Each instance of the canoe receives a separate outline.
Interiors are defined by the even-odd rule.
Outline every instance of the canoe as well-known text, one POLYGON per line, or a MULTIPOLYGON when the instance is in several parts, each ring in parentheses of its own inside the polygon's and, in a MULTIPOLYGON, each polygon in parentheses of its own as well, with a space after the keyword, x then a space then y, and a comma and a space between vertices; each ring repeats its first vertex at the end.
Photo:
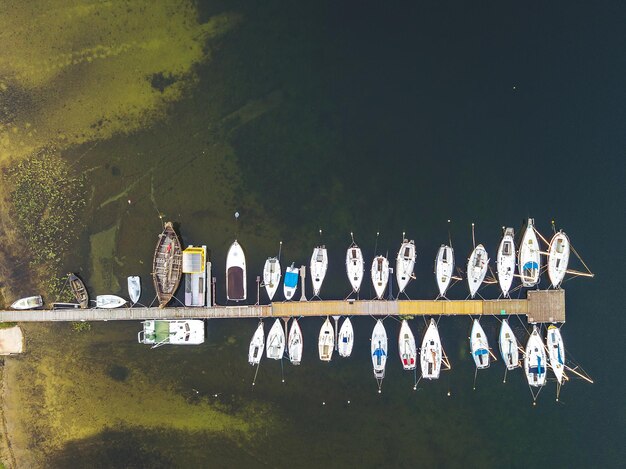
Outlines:
POLYGON ((131 302, 131 306, 135 304, 139 301, 141 294, 141 285, 139 276, 129 276, 127 279, 127 285, 129 296, 131 302))
POLYGON ((497 266, 498 281, 504 297, 508 297, 510 288, 511 287, 515 272, 515 255, 514 232, 514 228, 506 228, 505 232, 498 248, 496 264, 497 266))
POLYGON ((72 273, 68 274, 70 287, 73 294, 77 302, 83 309, 88 307, 89 303, 89 299, 87 290, 83 282, 79 277, 72 273))
POLYGON ((313 251, 310 262, 311 281, 313 286, 314 296, 319 296, 320 291, 327 271, 328 263, 327 249, 323 245, 315 248, 313 251))
POLYGON ((143 322, 143 330, 138 333, 138 342, 150 345, 154 348, 164 345, 198 345, 204 343, 205 335, 204 321, 200 320, 147 320, 143 322))
POLYGON ((472 356, 478 369, 481 369, 489 367, 490 358, 489 347, 487 339, 483 329, 477 319, 474 319, 470 337, 470 348, 472 356))
POLYGON ((398 341, 399 353, 402 365, 405 370, 414 370, 416 367, 417 350, 414 336, 406 320, 402 320, 398 341))
POLYGON ((11 305, 11 309, 20 310, 27 310, 32 309, 39 308, 43 306, 43 298, 39 295, 35 295, 37 296, 32 296, 19 299, 11 305))
POLYGON ((549 355, 550 365, 559 384, 561 384, 563 379, 565 363, 565 349, 564 349, 562 336, 559 329, 554 325, 549 325, 547 333, 547 346, 549 355))
POLYGON ((288 340, 288 352, 290 361, 294 365, 299 365, 301 362, 303 350, 303 337, 301 329, 297 320, 294 318, 291 325, 288 340))
POLYGON ((399 293, 403 292, 411 279, 414 278, 414 268, 416 256, 416 251, 413 239, 409 241, 405 239, 402 244, 396 258, 396 277, 399 289, 399 293))
POLYGON ((286 300, 291 300, 294 295, 298 285, 299 275, 299 269, 294 267, 294 263, 292 263, 291 266, 286 268, 283 285, 283 292, 286 300))
POLYGON ((279 260, 275 257, 271 257, 266 260, 263 271, 263 282, 270 301, 272 301, 275 294, 279 286, 282 272, 279 260))
POLYGON ((280 360, 283 358, 285 349, 285 334, 280 319, 276 319, 268 335, 266 345, 266 354, 268 359, 280 360))
POLYGON ((326 319, 321 328, 318 341, 318 348, 320 360, 329 362, 331 360, 334 346, 334 329, 328 317, 326 319))
POLYGON ((249 349, 249 358, 248 360, 250 365, 258 365, 261 359, 263 354, 264 344, 264 331, 263 324, 264 323, 260 322, 250 342, 249 349))
POLYGON ((80 308, 80 304, 76 303, 58 302, 54 302, 53 304, 52 302, 52 308, 53 310, 66 309, 78 309, 80 308))
POLYGON ((389 275, 389 263, 387 259, 383 256, 378 256, 373 259, 371 270, 371 276, 373 285, 378 299, 382 299, 384 295, 387 286, 389 275))
POLYGON ((544 386, 546 379, 546 370, 547 364, 545 348, 542 340, 536 325, 535 325, 526 345, 524 361, 524 369, 530 386, 539 387, 544 386))
POLYGON ((96 298, 96 307, 104 309, 111 309, 118 308, 122 306, 126 305, 127 301, 125 299, 115 295, 98 295, 96 298))
POLYGON ((570 244, 569 239, 565 233, 560 231, 554 235, 550 243, 548 254, 548 276, 554 288, 557 288, 562 282, 568 267, 570 252, 570 244))
POLYGON ((478 244, 473 251, 468 260, 467 269, 467 279, 471 297, 474 298, 486 275, 488 269, 489 259, 488 255, 482 244, 478 244))
POLYGON ((246 264, 245 255, 242 248, 236 239, 231 245, 228 251, 226 265, 226 282, 227 300, 240 301, 246 300, 247 296, 246 271, 246 264))
POLYGON ((441 245, 438 252, 435 262, 435 274, 440 296, 444 298, 445 293, 449 286, 454 272, 454 252, 452 247, 445 245, 441 245))
POLYGON ((374 374, 376 379, 380 380, 384 378, 388 347, 388 343, 386 331, 381 320, 377 320, 371 336, 371 354, 374 374))
POLYGON ((338 339, 338 352, 341 357, 349 357, 352 352, 354 340, 354 333, 352 324, 350 319, 346 318, 343 323, 340 329, 338 339))
POLYGON ((428 379, 438 379, 441 371, 442 355, 442 347, 437 325, 434 319, 431 319, 423 339, 420 354, 420 360, 422 377, 428 379))
POLYGON ((518 342, 506 318, 502 320, 499 336, 499 346, 501 355, 507 369, 512 370, 519 367, 519 349, 518 342))
POLYGON ((353 242, 352 245, 347 249, 346 256, 346 272, 354 293, 357 293, 360 289, 364 273, 364 261, 361 249, 353 242))
POLYGON ((167 222, 164 226, 163 232, 159 235, 153 258, 153 268, 152 272, 153 282, 160 308, 165 307, 169 302, 175 293, 181 280, 182 272, 182 252, 180 242, 171 222, 167 222))
POLYGON ((524 233, 519 250, 518 261, 519 272, 523 287, 533 287, 539 283, 541 264, 541 256, 539 243, 534 230, 534 219, 529 218, 527 227, 524 233))

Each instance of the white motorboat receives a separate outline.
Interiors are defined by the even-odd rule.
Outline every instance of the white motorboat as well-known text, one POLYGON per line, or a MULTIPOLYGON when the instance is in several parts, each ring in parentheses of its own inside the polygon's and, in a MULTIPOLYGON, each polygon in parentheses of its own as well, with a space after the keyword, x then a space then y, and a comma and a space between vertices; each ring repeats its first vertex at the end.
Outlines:
POLYGON ((515 270, 515 254, 514 233, 514 229, 510 227, 506 229, 498 249, 496 262, 497 266, 497 271, 499 283, 504 297, 508 297, 514 276, 515 270))
POLYGON ((118 308, 123 306, 127 303, 125 299, 115 295, 98 295, 96 298, 96 308, 111 309, 118 308))
POLYGON ((373 330, 371 338, 371 352, 373 367, 373 371, 376 378, 379 382, 379 387, 385 374, 385 370, 388 348, 388 343, 386 331, 381 320, 377 320, 376 324, 373 330))
POLYGON ((548 254, 548 276, 554 288, 557 288, 562 282, 568 267, 570 251, 570 244, 569 239, 563 231, 560 231, 554 235, 550 243, 548 254))
POLYGON ((130 298, 131 306, 135 305, 139 301, 141 294, 141 282, 139 276, 128 276, 127 279, 127 285, 129 297, 130 298))
POLYGON ((205 329, 203 320, 147 320, 143 322, 143 330, 138 333, 138 342, 150 345, 154 348, 164 345, 198 345, 203 343, 205 338, 205 329))
POLYGON ((562 336, 559 329, 554 325, 549 325, 547 332, 547 345, 551 367, 559 384, 561 384, 563 379, 565 363, 565 351, 562 336))
POLYGON ((354 293, 357 293, 360 289, 364 273, 364 261, 361 249, 353 242, 351 246, 347 249, 346 256, 346 272, 354 293))
POLYGON ((290 330, 288 340, 288 352, 290 361, 294 365, 298 365, 301 363, 303 350, 303 337, 301 329, 297 320, 294 317, 290 330))
POLYGON ((536 325, 535 325, 526 345, 524 361, 524 367, 529 385, 536 387, 540 387, 544 385, 546 380, 546 368, 547 364, 545 348, 542 340, 536 325))
POLYGON ((265 340, 263 323, 260 322, 250 342, 249 349, 249 360, 250 365, 258 365, 262 357, 264 348, 265 340))
POLYGON ((519 272, 523 287, 533 287, 539 283, 541 264, 541 255, 539 243, 534 228, 534 219, 529 218, 527 226, 523 236, 519 250, 518 261, 519 272))
POLYGON ((332 357, 334 345, 334 329, 328 317, 326 319, 321 328, 318 341, 318 347, 320 360, 329 362, 332 357))
POLYGON ((384 295, 387 285, 389 277, 389 263, 387 259, 383 256, 378 256, 373 259, 371 270, 371 276, 373 285, 378 299, 382 299, 384 295))
POLYGON ((283 358, 285 349, 285 334, 280 319, 276 319, 269 332, 266 343, 266 354, 268 359, 279 360, 283 358))
POLYGON ((263 271, 263 282, 270 301, 272 301, 275 294, 279 286, 282 272, 279 260, 275 257, 271 257, 266 260, 263 271))
POLYGON ((245 255, 243 250, 239 243, 235 240, 230 247, 228 251, 226 265, 226 282, 227 300, 240 301, 246 300, 247 296, 246 271, 246 264, 245 255))
POLYGON ((441 245, 438 252, 435 262, 435 274, 440 296, 445 298, 445 293, 449 286, 454 272, 454 252, 452 247, 445 245, 441 245))
POLYGON ((396 258, 396 278, 398 283, 399 291, 398 293, 402 293, 405 289, 411 279, 414 278, 414 268, 416 256, 416 251, 413 239, 409 241, 404 239, 396 258))
POLYGON ((27 310, 32 309, 39 308, 43 306, 43 298, 39 295, 35 295, 37 296, 32 296, 19 299, 11 305, 11 309, 20 310, 27 310))
POLYGON ((354 340, 354 333, 352 324, 349 318, 346 318, 343 323, 340 329, 338 339, 338 352, 341 357, 349 357, 352 352, 354 340))
POLYGON ((500 330, 499 339, 499 346, 502 358, 508 370, 513 370, 519 366, 519 348, 517 340, 509 324, 507 319, 503 319, 500 330))
POLYGON ((320 291, 325 277, 328 265, 328 260, 327 249, 323 245, 315 248, 312 254, 310 264, 311 281, 313 286, 314 296, 319 296, 320 291))
POLYGON ((478 320, 474 318, 470 339, 470 349, 477 368, 481 369, 489 367, 490 361, 490 355, 488 341, 484 331, 478 320))
POLYGON ((292 263, 291 266, 287 267, 286 270, 283 283, 283 292, 286 300, 291 300, 295 293, 298 285, 299 277, 299 269, 294 267, 294 263, 292 263))
POLYGON ((399 352, 402 365, 405 370, 414 370, 416 367, 417 350, 414 336, 408 324, 407 320, 402 320, 398 342, 399 352))
POLYGON ((488 269, 489 259, 488 255, 482 244, 477 245, 468 259, 467 270, 467 279, 471 297, 474 298, 486 275, 488 269))
POLYGON ((422 377, 428 379, 438 379, 440 375, 443 351, 440 338, 435 320, 431 319, 423 339, 420 353, 420 357, 422 377))

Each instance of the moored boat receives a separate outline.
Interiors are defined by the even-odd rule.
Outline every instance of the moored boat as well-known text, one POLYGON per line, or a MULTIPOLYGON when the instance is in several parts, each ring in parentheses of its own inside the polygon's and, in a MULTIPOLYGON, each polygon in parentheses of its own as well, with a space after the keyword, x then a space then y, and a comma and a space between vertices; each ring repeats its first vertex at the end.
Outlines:
POLYGON ((529 218, 527 226, 523 236, 519 250, 518 259, 518 267, 523 287, 533 287, 539 283, 541 264, 541 255, 539 243, 534 228, 534 219, 529 218))
POLYGON ((176 291, 180 282, 182 274, 182 251, 180 242, 171 222, 166 222, 164 226, 163 232, 159 235, 153 258, 153 267, 152 274, 154 286, 159 303, 161 309, 167 305, 176 291))
POLYGON ((295 293, 298 285, 299 275, 299 269, 294 267, 294 263, 292 263, 291 266, 287 267, 286 270, 283 283, 283 292, 286 300, 291 300, 295 293))
POLYGON ((371 270, 371 275, 372 281, 376 294, 376 299, 382 299, 384 295, 388 282, 389 276, 389 263, 387 259, 383 256, 378 256, 373 259, 371 270))
POLYGON ((270 301, 272 301, 280 283, 282 273, 280 263, 277 257, 271 257, 266 260, 263 271, 263 282, 270 301))
POLYGON ((276 319, 268 334, 266 345, 266 354, 268 359, 279 360, 283 358, 285 349, 285 334, 280 319, 276 319))
POLYGON ((386 331, 381 320, 377 320, 371 336, 371 355, 374 375, 379 383, 379 391, 385 374, 385 370, 388 348, 388 343, 386 331))
POLYGON ((498 281, 504 296, 505 297, 509 296, 509 292, 513 279, 515 271, 515 256, 514 233, 514 229, 510 227, 506 229, 498 249, 496 262, 497 266, 498 281))
POLYGON ((399 352, 402 365, 405 370, 414 370, 416 367, 417 350, 414 336, 408 324, 407 320, 402 320, 398 341, 399 352))
POLYGON ((467 279, 471 297, 474 298, 486 275, 488 269, 489 259, 488 255, 482 244, 477 245, 468 259, 467 270, 467 279))
POLYGON ((73 273, 68 274, 68 279, 70 286, 70 288, 76 300, 80 307, 84 309, 88 307, 89 303, 89 299, 87 290, 82 280, 78 276, 73 273))
POLYGON ((290 361, 294 365, 298 365, 301 363, 303 350, 303 337, 301 329, 297 320, 294 318, 291 325, 288 340, 288 352, 290 361))
POLYGON ((524 367, 528 382, 530 386, 539 387, 545 385, 546 375, 546 354, 543 342, 539 333, 537 326, 535 325, 526 345, 524 361, 524 367))
POLYGON ((554 235, 550 243, 548 251, 548 275, 553 287, 557 288, 562 282, 568 267, 570 251, 570 244, 569 239, 563 231, 560 231, 554 235))
POLYGON ((349 357, 352 352, 354 340, 354 333, 352 324, 350 318, 346 318, 343 323, 340 329, 338 337, 338 352, 341 357, 349 357))
POLYGON ((138 333, 138 342, 150 345, 154 348, 164 345, 198 345, 203 343, 205 338, 204 321, 200 320, 147 320, 142 322, 143 326, 143 330, 138 333))
POLYGON ((97 295, 96 298, 96 307, 104 309, 111 309, 118 308, 124 306, 127 302, 125 299, 115 295, 97 295))
POLYGON ((37 296, 32 296, 19 299, 12 304, 10 309, 21 310, 27 310, 32 309, 39 308, 43 306, 43 298, 39 295, 35 295, 37 296))
POLYGON ((328 265, 328 260, 327 249, 323 245, 315 248, 313 251, 310 262, 310 271, 314 294, 314 296, 319 296, 320 291, 325 277, 328 265))
POLYGON ((565 351, 562 336, 559 329, 554 325, 549 325, 547 332, 547 346, 549 354, 550 365, 559 384, 561 384, 563 379, 565 363, 565 351))
POLYGON ((364 261, 361 249, 353 242, 346 252, 346 272, 354 293, 357 293, 360 289, 364 273, 364 261))
POLYGON ((436 322, 431 318, 430 323, 424 335, 420 352, 420 360, 422 377, 428 379, 438 379, 440 374, 443 354, 441 342, 436 322))
POLYGON ((244 251, 236 239, 231 245, 228 251, 226 265, 226 284, 227 300, 240 301, 246 300, 247 296, 246 271, 246 263, 244 251))
POLYGON ((127 284, 128 292, 131 304, 131 306, 135 305, 139 301, 141 294, 141 284, 139 276, 128 276, 127 279, 127 284))
POLYGON ((415 245, 413 240, 409 241, 404 239, 396 258, 396 277, 399 289, 399 293, 403 292, 412 278, 414 278, 414 268, 416 256, 416 252, 415 245))
POLYGON ((318 341, 318 348, 320 360, 329 362, 331 360, 334 346, 334 329, 328 317, 326 319, 321 328, 318 341))
POLYGON ((502 320, 499 336, 499 346, 501 355, 507 369, 512 370, 519 367, 519 348, 517 340, 506 318, 502 320))
POLYGON ((470 347, 472 356, 478 369, 481 369, 489 367, 490 361, 490 355, 488 342, 484 331, 478 320, 474 319, 470 337, 470 347))
POLYGON ((249 355, 248 360, 250 365, 258 365, 262 357, 265 343, 264 330, 263 323, 260 321, 250 342, 249 349, 249 355))
POLYGON ((441 245, 438 252, 435 262, 435 274, 440 297, 445 297, 445 293, 450 285, 454 270, 454 252, 452 246, 441 245))

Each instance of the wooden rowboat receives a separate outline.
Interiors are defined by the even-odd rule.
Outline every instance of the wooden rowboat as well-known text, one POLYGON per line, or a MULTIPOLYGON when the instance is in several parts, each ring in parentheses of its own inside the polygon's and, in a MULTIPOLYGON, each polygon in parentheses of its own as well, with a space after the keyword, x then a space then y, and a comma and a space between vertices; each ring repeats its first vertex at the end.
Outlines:
POLYGON ((88 293, 85 286, 83 282, 79 277, 72 273, 68 274, 70 287, 73 293, 76 300, 80 306, 80 307, 84 309, 88 307, 89 301, 88 293))
POLYGON ((160 308, 164 307, 168 304, 178 287, 182 274, 182 251, 180 242, 171 222, 166 222, 164 226, 163 232, 159 235, 154 254, 152 277, 160 308))

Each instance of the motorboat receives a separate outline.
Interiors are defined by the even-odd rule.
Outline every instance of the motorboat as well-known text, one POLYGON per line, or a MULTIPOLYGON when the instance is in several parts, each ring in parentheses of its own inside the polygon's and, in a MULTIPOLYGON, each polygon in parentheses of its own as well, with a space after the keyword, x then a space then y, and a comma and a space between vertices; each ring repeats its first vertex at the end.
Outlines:
POLYGON ((279 286, 281 278, 282 273, 280 263, 277 257, 269 257, 265 262, 263 273, 263 283, 270 301, 271 302, 279 286))
POLYGON ((546 370, 547 364, 545 348, 537 327, 535 324, 533 330, 528 340, 525 351, 524 363, 524 367, 528 382, 530 386, 539 387, 544 386, 546 379, 546 370))
POLYGON ((518 342, 506 318, 502 320, 499 336, 499 346, 501 355, 507 369, 512 370, 520 366, 519 359, 519 349, 518 342))
POLYGON ((515 254, 514 233, 514 229, 509 227, 505 231, 502 239, 498 248, 496 264, 499 284, 504 297, 508 297, 514 276, 515 272, 515 254))
POLYGON ((341 357, 349 357, 352 352, 354 341, 354 333, 352 324, 350 318, 346 318, 342 324, 339 332, 338 339, 338 352, 341 357))
POLYGON ((550 243, 548 251, 548 275, 553 287, 555 288, 559 287, 562 282, 568 267, 570 252, 570 244, 569 239, 563 231, 560 231, 554 235, 550 243))
POLYGON ((328 266, 328 260, 327 249, 323 245, 315 248, 313 251, 310 262, 310 267, 311 279, 313 287, 314 295, 319 297, 319 295, 326 273, 328 266))
POLYGON ((257 365, 259 364, 263 354, 265 340, 263 323, 260 321, 254 333, 249 346, 249 360, 250 365, 257 365))
POLYGON ((320 360, 329 362, 332 357, 334 345, 334 329, 328 317, 326 319, 321 328, 318 341, 318 347, 320 360))
POLYGON ((364 271, 364 261, 361 249, 353 242, 347 250, 346 255, 346 272, 354 293, 358 293, 363 279, 364 271))
POLYGON ((300 365, 302 359, 303 347, 303 337, 301 329, 297 320, 294 318, 291 325, 289 334, 288 339, 288 352, 290 361, 294 365, 300 365))
POLYGON ((539 243, 534 228, 534 219, 529 218, 527 226, 523 236, 519 250, 518 259, 518 267, 523 287, 532 287, 539 284, 541 264, 541 253, 539 243))
POLYGON ((43 307, 43 298, 39 295, 35 295, 37 296, 32 296, 19 299, 11 304, 11 309, 18 310, 27 310, 39 308, 43 307))
POLYGON ((147 320, 142 322, 143 326, 143 330, 138 333, 138 342, 150 345, 154 348, 164 345, 198 345, 203 343, 205 339, 204 320, 147 320))
POLYGON ((236 239, 230 247, 228 251, 226 263, 226 283, 227 299, 233 301, 241 301, 246 300, 247 296, 246 271, 246 263, 244 251, 236 239))
POLYGON ((445 297, 445 293, 449 287, 454 271, 454 252, 452 246, 441 245, 438 252, 435 262, 435 275, 439 291, 440 297, 445 297))
POLYGON ((473 299, 484 280, 488 269, 489 258, 487 253, 482 244, 477 245, 468 259, 467 270, 467 279, 471 296, 473 299))
POLYGON ((280 360, 283 358, 285 349, 285 334, 280 319, 276 319, 269 332, 266 343, 266 354, 268 359, 280 360))
POLYGON ((551 367, 559 384, 561 384, 564 376, 565 358, 565 349, 564 349, 562 336, 559 328, 554 325, 549 325, 547 332, 547 346, 549 357, 551 367))
POLYGON ((414 268, 416 256, 416 252, 415 245, 413 240, 409 241, 404 239, 396 258, 396 277, 399 289, 399 293, 403 292, 411 279, 414 278, 414 268))
POLYGON ((97 295, 96 298, 96 308, 111 309, 118 308, 124 306, 127 302, 125 299, 115 295, 97 295))
POLYGON ((295 293, 298 285, 299 277, 299 269, 294 267, 294 263, 292 263, 291 266, 287 267, 286 270, 283 283, 283 292, 286 300, 291 300, 295 293))
POLYGON ((472 356, 478 369, 488 368, 490 363, 490 354, 488 342, 484 331, 478 320, 474 319, 470 337, 470 347, 472 356))
POLYGON ((153 282, 160 308, 164 308, 169 302, 175 293, 179 285, 182 275, 182 251, 180 241, 173 227, 172 222, 166 222, 163 231, 158 237, 157 244, 154 251, 152 272, 153 282))
POLYGON ((420 354, 420 360, 422 377, 428 379, 438 379, 440 374, 443 352, 440 338, 435 320, 432 318, 423 338, 420 354))
POLYGON ((139 276, 128 276, 127 279, 127 284, 128 292, 131 304, 131 306, 135 305, 139 301, 141 294, 141 282, 139 276))
POLYGON ((373 259, 371 270, 371 275, 372 281, 376 294, 376 299, 382 299, 384 295, 388 283, 389 275, 389 263, 387 259, 383 256, 378 256, 373 259))
POLYGON ((414 336, 408 324, 407 320, 402 320, 398 342, 399 352, 402 365, 405 370, 414 370, 416 367, 417 350, 414 336))

